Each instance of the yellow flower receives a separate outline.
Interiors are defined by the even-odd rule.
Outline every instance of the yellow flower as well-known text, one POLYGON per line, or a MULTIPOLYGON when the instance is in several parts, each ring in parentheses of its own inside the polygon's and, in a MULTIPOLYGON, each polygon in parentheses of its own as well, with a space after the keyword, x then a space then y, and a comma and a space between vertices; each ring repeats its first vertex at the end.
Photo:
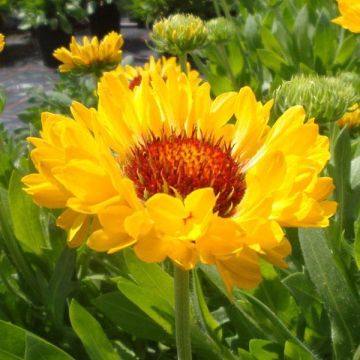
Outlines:
POLYGON ((5 46, 5 39, 4 35, 0 33, 0 52, 2 52, 5 46))
POLYGON ((75 70, 88 72, 113 69, 120 62, 122 51, 120 50, 123 45, 123 40, 122 35, 115 32, 111 32, 103 38, 100 42, 96 36, 91 39, 91 42, 85 35, 83 38, 83 44, 78 44, 74 36, 72 38, 69 49, 62 47, 55 50, 53 56, 64 64, 59 66, 60 72, 67 72, 75 70))
POLYGON ((337 17, 331 21, 355 33, 360 33, 360 0, 338 0, 338 5, 341 16, 337 17))
MULTIPOLYGON (((181 70, 180 66, 176 64, 176 57, 169 57, 171 58, 162 57, 156 61, 152 55, 148 62, 143 66, 139 66, 135 67, 128 65, 124 66, 120 65, 114 70, 114 73, 120 76, 124 76, 128 79, 129 83, 129 88, 133 89, 140 84, 145 72, 149 74, 150 78, 155 73, 165 79, 168 77, 169 72, 175 72, 176 74, 180 74, 181 70)), ((188 77, 193 86, 197 86, 201 81, 199 74, 196 70, 191 69, 189 62, 187 64, 188 77)))
POLYGON ((151 76, 145 71, 140 85, 129 90, 128 78, 110 71, 103 76, 98 89, 99 103, 97 112, 76 105, 75 121, 52 115, 60 123, 79 130, 78 138, 70 134, 66 136, 55 130, 45 139, 45 129, 40 140, 30 139, 41 153, 33 157, 39 174, 29 175, 38 177, 37 194, 26 180, 28 191, 43 206, 63 205, 78 215, 84 214, 97 219, 87 243, 91 249, 112 253, 132 244, 138 257, 147 262, 158 262, 168 258, 184 269, 191 269, 199 262, 216 265, 230 294, 233 286, 248 288, 256 286, 260 282, 259 256, 276 265, 286 267, 284 259, 291 250, 282 227, 325 227, 336 210, 336 203, 326 199, 333 189, 332 178, 319 176, 329 157, 329 146, 327 137, 319 135, 319 126, 312 121, 305 122, 304 108, 296 106, 286 111, 270 129, 268 124, 271 101, 264 105, 258 102, 250 88, 242 88, 239 93, 227 92, 212 100, 208 83, 194 85, 184 73, 169 71, 166 78, 155 72, 151 76), (44 192, 39 188, 48 182, 57 187, 57 195, 44 192), (54 154, 42 144, 51 142, 54 154), (236 118, 233 124, 227 122, 232 118, 236 118))
POLYGON ((337 123, 340 127, 344 127, 346 125, 349 127, 355 127, 360 126, 360 109, 359 104, 355 104, 348 110, 350 110, 341 117, 337 122, 337 123))
POLYGON ((94 120, 95 112, 87 109, 78 103, 74 103, 71 110, 75 120, 63 116, 46 113, 42 114, 42 127, 41 138, 29 137, 28 141, 36 147, 31 153, 31 158, 38 172, 25 176, 22 180, 26 186, 26 192, 32 196, 35 203, 48 208, 63 208, 67 209, 58 217, 57 225, 69 231, 68 241, 71 247, 77 246, 84 242, 89 234, 89 229, 97 225, 92 216, 108 202, 114 201, 118 202, 121 197, 116 187, 122 180, 116 169, 106 166, 109 161, 109 155, 100 142, 96 142, 90 131, 95 131, 90 125, 94 120))

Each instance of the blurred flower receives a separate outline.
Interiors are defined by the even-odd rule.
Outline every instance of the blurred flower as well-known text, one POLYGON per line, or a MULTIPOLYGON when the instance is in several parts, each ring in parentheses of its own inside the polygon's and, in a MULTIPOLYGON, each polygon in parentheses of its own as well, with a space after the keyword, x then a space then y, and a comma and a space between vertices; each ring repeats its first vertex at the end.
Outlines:
POLYGON ((206 23, 206 27, 208 31, 208 39, 209 43, 216 43, 214 44, 230 42, 234 38, 237 30, 235 24, 230 20, 223 17, 212 19, 206 23))
POLYGON ((5 39, 4 35, 0 33, 0 52, 2 52, 5 46, 5 39))
POLYGON ((360 0, 338 0, 338 5, 341 16, 337 17, 331 21, 355 33, 360 33, 360 0))
POLYGON ((200 48, 204 46, 207 40, 207 30, 203 21, 198 17, 192 15, 176 14, 156 22, 153 26, 153 29, 150 37, 158 51, 163 52, 167 52, 171 54, 180 55, 187 53, 200 48))
POLYGON ((184 269, 191 269, 199 262, 218 266, 229 294, 234 286, 248 288, 256 286, 260 282, 259 256, 276 265, 286 267, 284 259, 291 251, 282 227, 326 227, 337 203, 325 200, 333 188, 332 178, 319 176, 329 157, 328 137, 319 135, 319 126, 312 121, 305 122, 304 109, 300 105, 287 110, 271 128, 267 125, 272 103, 260 104, 249 87, 242 88, 239 93, 231 92, 221 94, 213 100, 210 96, 210 86, 207 82, 195 86, 184 73, 168 70, 166 79, 157 72, 150 74, 144 71, 141 83, 131 90, 126 76, 112 72, 104 74, 98 87, 99 101, 98 110, 88 110, 77 103, 73 107, 74 120, 57 115, 44 115, 42 138, 29 138, 35 147, 32 158, 38 172, 24 178, 28 193, 42 206, 67 208, 59 224, 77 230, 79 226, 74 217, 82 217, 93 223, 87 243, 91 249, 113 253, 132 244, 139 259, 148 262, 160 262, 167 257, 184 269), (236 120, 234 124, 227 123, 234 116, 236 120))
POLYGON ((343 81, 348 86, 350 85, 354 87, 354 88, 357 93, 360 93, 360 75, 356 73, 352 72, 343 72, 338 74, 339 79, 343 81))
MULTIPOLYGON (((120 65, 114 70, 114 74, 120 75, 124 75, 128 79, 129 83, 129 88, 132 89, 140 85, 144 73, 148 73, 148 76, 152 79, 154 73, 161 76, 163 79, 167 78, 169 73, 174 72, 179 75, 181 71, 180 65, 177 65, 176 57, 169 57, 171 58, 162 57, 156 61, 152 55, 148 62, 141 66, 134 67, 129 65, 124 66, 120 65)), ((198 71, 191 69, 190 63, 187 63, 187 69, 188 77, 191 83, 196 87, 201 81, 198 71)))
POLYGON ((68 50, 64 47, 59 48, 54 51, 54 57, 63 63, 59 68, 60 72, 79 71, 89 73, 93 72, 98 73, 105 70, 110 70, 115 68, 121 60, 122 51, 120 50, 123 45, 123 40, 122 35, 115 32, 111 32, 103 38, 100 42, 96 36, 91 39, 91 42, 88 37, 84 36, 82 45, 78 43, 73 36, 68 50))
POLYGON ((274 106, 274 112, 277 117, 291 106, 300 105, 304 107, 307 118, 315 118, 316 122, 321 123, 335 121, 341 117, 358 98, 357 93, 352 85, 346 85, 343 80, 334 77, 308 76, 294 76, 290 81, 285 82, 275 91, 274 96, 275 101, 274 106))
POLYGON ((344 114, 337 122, 337 123, 340 127, 344 127, 346 125, 349 127, 355 127, 360 126, 360 108, 359 104, 354 104, 354 105, 350 107, 349 111, 344 114))

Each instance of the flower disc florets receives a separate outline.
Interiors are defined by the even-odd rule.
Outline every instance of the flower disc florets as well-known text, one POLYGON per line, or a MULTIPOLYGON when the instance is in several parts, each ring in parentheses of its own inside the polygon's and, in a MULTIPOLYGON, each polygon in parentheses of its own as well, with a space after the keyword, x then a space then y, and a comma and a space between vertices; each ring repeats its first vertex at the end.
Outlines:
POLYGON ((234 160, 231 154, 231 148, 220 141, 214 142, 210 137, 206 138, 202 137, 198 138, 194 135, 189 137, 183 134, 178 135, 174 133, 160 137, 151 136, 140 146, 133 148, 124 169, 128 177, 135 183, 137 192, 140 198, 146 199, 155 194, 164 192, 173 195, 179 195, 184 198, 194 190, 208 187, 212 187, 217 198, 216 206, 213 210, 223 217, 231 215, 233 209, 241 200, 245 191, 245 184, 244 177, 241 171, 241 165, 234 160))

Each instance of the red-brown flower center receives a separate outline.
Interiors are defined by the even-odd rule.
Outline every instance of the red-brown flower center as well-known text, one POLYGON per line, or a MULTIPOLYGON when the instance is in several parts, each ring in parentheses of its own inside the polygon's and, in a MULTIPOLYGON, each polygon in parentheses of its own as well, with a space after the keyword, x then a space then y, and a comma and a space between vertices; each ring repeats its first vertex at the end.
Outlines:
POLYGON ((134 147, 124 167, 125 174, 135 183, 138 196, 144 200, 157 193, 167 193, 173 195, 177 193, 184 197, 196 189, 207 187, 212 187, 217 198, 216 206, 213 211, 224 217, 230 216, 234 208, 241 200, 245 191, 245 184, 244 177, 241 171, 241 167, 231 155, 231 148, 219 142, 214 143, 211 138, 198 138, 190 136, 172 134, 167 136, 149 138, 144 144, 134 147))
POLYGON ((137 86, 139 86, 140 85, 142 80, 142 76, 140 75, 138 75, 129 82, 129 89, 132 90, 137 86))

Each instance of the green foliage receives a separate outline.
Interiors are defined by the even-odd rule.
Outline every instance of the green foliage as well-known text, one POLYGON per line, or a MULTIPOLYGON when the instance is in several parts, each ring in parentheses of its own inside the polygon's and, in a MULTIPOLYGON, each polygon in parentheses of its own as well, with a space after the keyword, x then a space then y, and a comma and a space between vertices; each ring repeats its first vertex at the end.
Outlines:
POLYGON ((25 30, 33 28, 37 28, 42 25, 49 25, 52 29, 61 28, 65 33, 72 33, 72 26, 71 21, 77 20, 78 21, 82 21, 86 20, 86 11, 82 8, 81 0, 17 0, 14 7, 16 9, 21 20, 20 29, 25 30))
POLYGON ((74 358, 70 356, 60 349, 47 342, 30 332, 6 322, 0 320, 0 331, 2 335, 0 341, 0 355, 2 360, 70 360, 74 360, 74 358))
POLYGON ((198 53, 194 58, 195 63, 204 71, 216 94, 226 90, 238 89, 242 86, 249 85, 260 95, 266 96, 280 84, 282 80, 288 80, 296 74, 308 74, 335 75, 339 70, 356 72, 359 68, 359 39, 354 35, 329 22, 337 15, 336 3, 331 4, 321 0, 309 2, 303 0, 297 1, 292 0, 274 1, 257 0, 237 2, 238 6, 230 8, 224 1, 219 1, 219 11, 229 19, 235 22, 237 29, 237 37, 223 48, 211 46, 207 49, 198 53), (237 14, 233 18, 230 14, 237 14))
MULTIPOLYGON (((96 78, 88 76, 61 75, 50 92, 32 90, 32 106, 19 116, 30 126, 12 134, 0 128, 0 359, 94 360, 99 359, 150 360, 175 358, 173 280, 170 263, 152 264, 141 262, 130 249, 112 255, 95 253, 83 246, 78 249, 69 249, 66 245, 66 234, 54 224, 59 212, 38 208, 22 190, 21 176, 31 171, 24 137, 40 129, 40 112, 47 111, 68 115, 70 102, 77 100, 88 106, 96 106, 96 78)), ((193 271, 191 295, 192 304, 191 325, 194 358, 214 360, 250 360, 283 359, 289 360, 358 359, 360 338, 360 141, 349 128, 339 129, 335 122, 323 129, 330 137, 331 160, 323 176, 331 176, 335 183, 334 199, 338 202, 338 211, 327 229, 285 229, 293 248, 287 269, 278 270, 264 261, 261 265, 263 282, 253 291, 235 290, 233 298, 229 299, 220 276, 214 267, 202 265, 193 271)), ((263 102, 278 85, 298 73, 339 76, 341 80, 351 83, 358 94, 360 89, 358 37, 329 22, 337 14, 336 5, 324 0, 246 0, 229 3, 214 0, 215 7, 210 9, 209 2, 195 2, 224 17, 238 29, 233 40, 213 44, 193 57, 195 63, 212 84, 215 93, 251 84, 263 102)), ((152 10, 152 1, 134 0, 133 6, 141 6, 150 18, 173 10, 171 2, 158 1, 152 10)), ((32 9, 34 15, 43 8, 43 1, 23 1, 23 10, 32 9)))
POLYGON ((190 13, 199 16, 204 19, 211 17, 215 15, 211 0, 196 1, 194 0, 187 0, 183 1, 179 0, 132 0, 126 7, 130 12, 132 17, 141 22, 151 24, 157 19, 168 16, 175 13, 190 13))
POLYGON ((95 106, 97 99, 96 94, 96 88, 97 78, 92 75, 86 75, 80 76, 77 74, 67 73, 65 74, 60 74, 58 81, 55 82, 54 89, 45 91, 42 87, 32 88, 29 94, 29 107, 22 112, 18 114, 19 119, 25 123, 30 124, 38 130, 41 126, 41 112, 51 112, 66 115, 70 115, 70 106, 73 101, 77 101, 89 107, 95 106))

